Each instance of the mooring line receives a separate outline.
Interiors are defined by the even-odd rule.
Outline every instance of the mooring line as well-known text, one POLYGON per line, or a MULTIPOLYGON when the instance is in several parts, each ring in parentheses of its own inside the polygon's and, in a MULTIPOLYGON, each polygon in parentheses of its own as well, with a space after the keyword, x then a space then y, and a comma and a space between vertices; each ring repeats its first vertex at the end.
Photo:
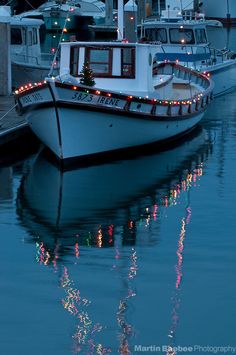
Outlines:
POLYGON ((17 103, 9 109, 1 118, 0 116, 0 121, 8 115, 17 105, 17 103))

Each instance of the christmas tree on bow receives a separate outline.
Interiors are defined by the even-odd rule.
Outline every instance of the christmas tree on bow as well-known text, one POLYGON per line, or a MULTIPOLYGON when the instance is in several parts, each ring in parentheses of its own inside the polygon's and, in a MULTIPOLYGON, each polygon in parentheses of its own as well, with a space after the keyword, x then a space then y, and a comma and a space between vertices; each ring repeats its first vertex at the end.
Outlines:
POLYGON ((95 84, 94 78, 93 77, 93 73, 92 69, 89 68, 89 64, 87 60, 84 64, 80 73, 81 74, 80 83, 80 84, 88 86, 94 86, 95 84))

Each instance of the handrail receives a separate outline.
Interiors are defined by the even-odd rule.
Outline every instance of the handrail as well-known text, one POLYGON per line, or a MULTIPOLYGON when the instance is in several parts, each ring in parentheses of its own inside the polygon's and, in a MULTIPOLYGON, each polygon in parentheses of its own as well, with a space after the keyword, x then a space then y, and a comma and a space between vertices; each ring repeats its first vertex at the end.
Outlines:
POLYGON ((170 66, 172 70, 172 72, 171 74, 176 76, 177 77, 181 77, 181 72, 183 72, 189 75, 188 80, 189 81, 191 81, 191 77, 195 77, 196 82, 198 80, 202 80, 202 82, 204 82, 208 85, 209 85, 205 92, 207 93, 213 90, 213 85, 212 81, 209 80, 209 77, 207 73, 204 74, 204 73, 197 72, 187 67, 183 67, 183 66, 178 64, 174 62, 170 62, 166 63, 161 63, 157 64, 156 69, 162 69, 162 74, 170 74, 168 70, 168 73, 165 73, 165 68, 167 71, 170 66))
POLYGON ((212 47, 208 48, 210 49, 211 55, 213 58, 213 64, 216 64, 217 60, 217 58, 220 58, 222 63, 226 58, 226 60, 231 59, 231 58, 234 53, 229 50, 226 49, 225 51, 224 49, 222 50, 214 48, 210 48, 212 47))

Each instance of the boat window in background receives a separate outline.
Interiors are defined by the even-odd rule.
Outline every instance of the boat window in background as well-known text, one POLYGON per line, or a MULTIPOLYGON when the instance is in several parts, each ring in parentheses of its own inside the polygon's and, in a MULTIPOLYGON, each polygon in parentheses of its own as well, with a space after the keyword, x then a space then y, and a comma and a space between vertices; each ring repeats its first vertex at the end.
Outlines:
POLYGON ((195 36, 197 44, 203 43, 207 43, 207 39, 206 34, 204 29, 196 29, 195 32, 195 36))
POLYGON ((35 28, 33 28, 33 43, 34 45, 38 43, 37 40, 37 29, 35 28))
POLYGON ((151 41, 157 41, 163 43, 167 43, 167 34, 166 29, 162 28, 157 28, 159 29, 146 29, 145 33, 148 40, 151 41))
POLYGON ((190 29, 173 28, 169 30, 170 38, 170 42, 174 44, 195 44, 193 31, 194 30, 190 29))
POLYGON ((28 31, 28 35, 27 33, 28 38, 27 42, 28 46, 32 46, 33 41, 32 38, 32 31, 28 31))
POLYGON ((22 41, 21 30, 16 28, 12 28, 11 31, 11 43, 12 45, 14 44, 18 44, 16 45, 22 44, 22 41))

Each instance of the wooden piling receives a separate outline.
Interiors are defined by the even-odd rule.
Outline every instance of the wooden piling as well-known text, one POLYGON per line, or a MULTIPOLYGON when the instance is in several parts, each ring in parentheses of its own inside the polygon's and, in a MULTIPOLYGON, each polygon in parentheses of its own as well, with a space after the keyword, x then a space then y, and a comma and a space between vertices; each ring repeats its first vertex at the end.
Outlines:
POLYGON ((132 43, 135 43, 137 40, 137 6, 134 0, 130 0, 125 4, 124 9, 124 17, 125 39, 132 43))
POLYGON ((10 24, 8 20, 4 20, 4 18, 0 17, 0 95, 10 95, 11 91, 11 68, 10 47, 10 24))

